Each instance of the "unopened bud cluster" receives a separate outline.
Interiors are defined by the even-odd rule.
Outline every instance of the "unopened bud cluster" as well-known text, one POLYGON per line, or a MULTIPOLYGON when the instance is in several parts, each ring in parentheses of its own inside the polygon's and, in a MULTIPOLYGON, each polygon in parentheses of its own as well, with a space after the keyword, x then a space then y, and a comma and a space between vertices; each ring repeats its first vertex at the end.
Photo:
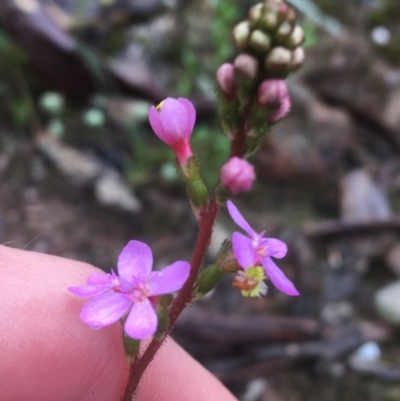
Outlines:
POLYGON ((305 38, 304 32, 300 26, 296 24, 296 16, 293 8, 282 0, 267 0, 262 3, 258 3, 251 8, 248 15, 248 19, 237 24, 233 31, 233 37, 236 45, 241 52, 246 53, 257 59, 261 72, 263 71, 270 76, 277 72, 283 73, 287 73, 300 67, 304 61, 304 51, 301 46, 305 38))
POLYGON ((257 147, 263 136, 271 127, 288 114, 291 107, 291 101, 286 84, 284 80, 290 73, 302 66, 305 56, 302 46, 305 36, 302 28, 296 24, 296 17, 294 9, 283 0, 266 0, 254 5, 249 11, 247 19, 237 24, 233 30, 233 38, 239 53, 231 63, 222 64, 217 71, 217 86, 220 102, 222 125, 228 136, 233 137, 239 128, 239 114, 246 109, 248 113, 246 128, 246 135, 249 139, 246 144, 245 156, 251 154, 257 147))
POLYGON ((305 36, 302 28, 296 24, 296 16, 293 8, 288 5, 284 0, 266 0, 256 4, 250 9, 247 19, 237 24, 233 30, 233 38, 236 46, 240 52, 234 60, 232 64, 228 63, 223 64, 218 71, 217 78, 219 88, 224 94, 228 100, 232 100, 236 94, 243 100, 264 80, 269 79, 285 78, 291 72, 302 66, 305 56, 302 46, 305 36))

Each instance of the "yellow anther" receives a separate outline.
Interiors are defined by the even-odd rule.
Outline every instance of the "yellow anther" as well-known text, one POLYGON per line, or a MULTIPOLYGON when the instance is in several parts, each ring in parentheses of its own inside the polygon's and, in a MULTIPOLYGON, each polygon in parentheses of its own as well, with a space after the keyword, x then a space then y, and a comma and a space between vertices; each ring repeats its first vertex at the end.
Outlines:
POLYGON ((157 111, 160 111, 163 103, 165 102, 163 101, 159 103, 156 107, 157 111))

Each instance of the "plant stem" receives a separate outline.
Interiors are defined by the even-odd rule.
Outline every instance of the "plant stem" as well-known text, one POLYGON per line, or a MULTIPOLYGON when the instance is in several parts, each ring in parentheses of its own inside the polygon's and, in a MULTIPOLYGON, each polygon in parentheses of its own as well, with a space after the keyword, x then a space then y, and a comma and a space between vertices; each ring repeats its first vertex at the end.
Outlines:
POLYGON ((199 230, 198 235, 193 254, 191 264, 191 268, 189 277, 176 298, 173 302, 169 310, 169 325, 162 340, 157 340, 154 337, 141 357, 131 365, 128 383, 123 400, 124 401, 131 401, 137 389, 142 376, 145 370, 152 360, 157 352, 179 316, 188 303, 192 301, 194 287, 205 254, 211 238, 213 226, 220 207, 217 203, 215 197, 209 203, 200 213, 199 230))

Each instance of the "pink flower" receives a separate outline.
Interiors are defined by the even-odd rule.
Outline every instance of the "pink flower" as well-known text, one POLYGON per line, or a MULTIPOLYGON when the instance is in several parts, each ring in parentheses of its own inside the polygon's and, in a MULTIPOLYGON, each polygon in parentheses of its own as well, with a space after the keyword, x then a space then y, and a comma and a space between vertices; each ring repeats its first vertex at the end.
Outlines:
POLYGON ((236 224, 240 227, 247 233, 248 237, 238 232, 234 232, 232 236, 232 245, 235 256, 240 266, 245 270, 261 264, 264 268, 265 272, 276 288, 285 293, 293 296, 300 295, 292 283, 272 260, 271 256, 275 258, 283 258, 287 252, 287 247, 285 243, 275 238, 264 238, 264 232, 257 234, 251 227, 233 203, 228 200, 227 205, 229 213, 236 224))
POLYGON ((160 271, 152 271, 153 258, 151 250, 145 243, 138 241, 130 241, 121 252, 118 261, 118 270, 119 276, 113 272, 109 274, 103 273, 93 273, 88 277, 87 285, 67 288, 71 292, 80 297, 94 297, 84 305, 79 317, 88 325, 93 328, 99 328, 110 325, 127 315, 124 327, 125 332, 129 337, 140 340, 151 336, 156 332, 158 321, 157 316, 151 301, 154 301, 154 296, 171 293, 180 290, 189 276, 190 264, 183 261, 178 261, 166 267, 160 271))
POLYGON ((250 163, 245 160, 238 157, 232 157, 229 161, 222 166, 221 173, 221 182, 228 190, 234 194, 236 194, 250 190, 252 186, 255 179, 255 174, 254 167, 250 163))
POLYGON ((173 149, 180 164, 185 165, 187 160, 193 153, 189 142, 195 122, 196 114, 194 106, 188 99, 182 98, 175 99, 171 98, 167 98, 156 107, 152 106, 149 112, 149 121, 152 128, 158 137, 173 149))

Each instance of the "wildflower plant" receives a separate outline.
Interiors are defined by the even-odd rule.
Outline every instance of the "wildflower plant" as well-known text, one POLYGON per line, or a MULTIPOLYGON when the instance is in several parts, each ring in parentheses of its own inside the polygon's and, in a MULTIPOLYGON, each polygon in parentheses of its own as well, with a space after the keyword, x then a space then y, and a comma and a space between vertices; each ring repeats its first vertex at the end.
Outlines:
POLYGON ((289 112, 291 103, 289 92, 284 79, 304 62, 304 52, 301 46, 305 34, 296 23, 295 12, 284 0, 266 0, 251 7, 247 18, 233 28, 233 39, 239 52, 232 63, 223 63, 216 72, 217 106, 222 126, 230 141, 230 154, 220 171, 220 181, 212 191, 205 184, 198 159, 190 144, 196 113, 193 104, 186 98, 168 98, 150 109, 149 122, 156 135, 175 152, 178 171, 186 186, 190 204, 198 223, 198 234, 190 262, 177 261, 159 271, 152 271, 152 252, 148 245, 136 240, 130 241, 119 255, 116 272, 91 274, 84 286, 69 287, 69 291, 76 296, 89 299, 80 313, 81 320, 92 328, 99 328, 121 321, 124 328, 124 343, 130 366, 129 380, 123 400, 131 400, 144 373, 184 308, 210 291, 225 274, 234 274, 232 285, 241 291, 243 296, 255 297, 267 294, 267 281, 271 281, 277 289, 290 296, 300 295, 295 286, 273 260, 283 258, 287 252, 287 246, 283 241, 265 236, 265 232, 257 233, 250 225, 229 198, 236 194, 251 190, 255 177, 255 169, 247 159, 259 146, 267 133, 289 112), (232 220, 246 233, 237 231, 223 243, 214 263, 206 267, 202 266, 218 211, 226 204, 232 220), (139 346, 142 339, 149 339, 145 346, 139 346))

